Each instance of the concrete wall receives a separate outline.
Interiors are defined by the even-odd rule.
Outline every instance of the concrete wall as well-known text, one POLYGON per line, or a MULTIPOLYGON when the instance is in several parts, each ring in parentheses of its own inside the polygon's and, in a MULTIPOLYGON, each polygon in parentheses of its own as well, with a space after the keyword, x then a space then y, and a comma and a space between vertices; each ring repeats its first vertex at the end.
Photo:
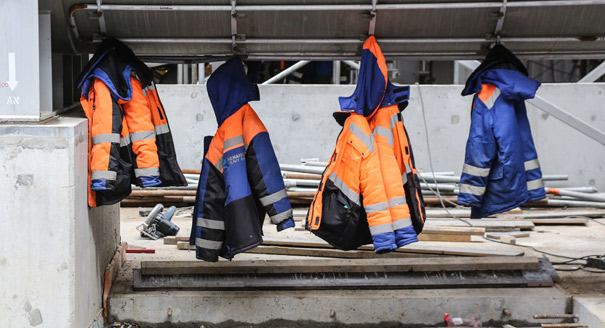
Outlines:
MULTIPOLYGON (((283 163, 299 163, 301 158, 318 157, 325 162, 330 156, 340 129, 330 114, 339 108, 338 97, 351 95, 355 87, 350 85, 260 85, 261 101, 251 103, 268 129, 279 160, 283 163)), ((425 171, 431 171, 426 138, 428 132, 434 171, 453 171, 459 174, 463 165, 465 146, 470 124, 471 97, 460 97, 461 85, 422 85, 419 92, 418 86, 412 86, 410 104, 404 112, 404 117, 419 168, 425 171), (421 104, 423 104, 428 127, 424 125, 421 104)), ((532 130, 544 174, 569 174, 569 182, 548 182, 547 186, 595 186, 605 192, 605 147, 531 105, 528 109, 532 130)), ((204 85, 158 85, 159 92, 171 123, 180 164, 184 168, 199 169, 203 148, 203 136, 215 134, 217 123, 204 85)), ((605 84, 546 84, 539 89, 538 94, 605 132, 605 116, 602 112, 602 105, 605 101, 605 84)))
POLYGON ((98 316, 102 303, 102 275, 119 242, 119 207, 109 206, 93 209, 87 208, 87 175, 88 131, 86 119, 62 118, 39 124, 21 125, 0 125, 0 212, 3 216, 0 225, 0 315, 4 326, 13 327, 89 327, 98 316))

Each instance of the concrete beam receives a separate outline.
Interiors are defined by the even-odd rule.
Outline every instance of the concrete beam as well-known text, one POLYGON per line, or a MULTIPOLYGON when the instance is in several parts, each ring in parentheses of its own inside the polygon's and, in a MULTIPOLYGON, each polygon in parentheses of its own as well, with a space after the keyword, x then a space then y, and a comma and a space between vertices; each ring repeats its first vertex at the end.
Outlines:
POLYGON ((555 288, 498 288, 455 289, 403 290, 335 290, 283 291, 170 291, 170 302, 166 302, 166 291, 133 292, 121 289, 127 286, 116 286, 116 292, 110 295, 110 321, 134 321, 147 327, 156 327, 179 324, 183 325, 218 324, 230 321, 244 325, 266 323, 278 320, 284 325, 283 320, 301 323, 306 326, 355 324, 370 327, 383 327, 395 323, 422 326, 444 326, 443 315, 447 313, 464 318, 479 315, 482 322, 490 321, 490 327, 504 321, 524 325, 545 321, 531 318, 534 314, 547 313, 564 313, 567 297, 555 288), (510 318, 502 315, 504 307, 510 314, 510 318), (167 315, 169 307, 172 315, 167 315))

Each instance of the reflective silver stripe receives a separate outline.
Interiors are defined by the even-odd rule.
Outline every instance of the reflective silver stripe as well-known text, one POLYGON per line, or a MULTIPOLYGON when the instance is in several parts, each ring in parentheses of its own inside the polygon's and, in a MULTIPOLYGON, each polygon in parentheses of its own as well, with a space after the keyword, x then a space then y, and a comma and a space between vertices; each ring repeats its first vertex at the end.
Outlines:
POLYGON ((146 88, 145 86, 145 89, 150 90, 156 90, 155 84, 153 83, 149 84, 146 88))
POLYGON ((540 166, 538 159, 533 159, 535 160, 532 160, 524 162, 525 170, 528 171, 534 169, 541 167, 540 166))
POLYGON ((385 202, 379 202, 381 203, 377 203, 364 206, 366 213, 369 214, 374 213, 379 211, 383 211, 388 209, 387 203, 385 202))
POLYGON ((491 109, 494 105, 497 99, 501 93, 499 89, 497 88, 496 87, 494 91, 492 94, 489 99, 488 99, 484 102, 488 109, 491 109))
POLYGON ((196 246, 202 248, 207 249, 218 250, 222 249, 223 242, 221 241, 215 241, 197 238, 196 239, 196 246))
POLYGON ((374 139, 372 135, 369 136, 364 133, 362 129, 358 127, 355 123, 351 123, 349 127, 349 129, 361 142, 365 144, 368 149, 372 152, 374 151, 374 139))
POLYGON ((155 138, 155 131, 142 131, 138 132, 132 133, 130 135, 130 138, 132 142, 136 142, 144 140, 153 139, 155 138))
POLYGON ((369 228, 372 235, 377 235, 377 234, 393 232, 393 227, 391 223, 386 223, 388 224, 384 224, 375 226, 370 226, 369 228))
POLYGON ((270 216, 270 218, 273 224, 278 224, 287 219, 293 216, 293 210, 291 209, 289 209, 285 211, 272 216, 270 216))
POLYGON ((244 139, 242 135, 238 135, 240 136, 233 137, 224 141, 224 149, 228 149, 234 146, 245 143, 244 142, 244 139))
POLYGON ((394 130, 396 126, 396 123, 400 121, 400 114, 398 113, 396 113, 391 116, 390 123, 391 129, 394 130))
POLYGON ((131 143, 130 136, 130 135, 125 136, 127 137, 121 138, 120 139, 120 145, 121 147, 126 146, 131 143))
POLYGON ((267 206, 287 197, 287 193, 285 189, 283 189, 279 191, 264 197, 260 198, 260 201, 263 206, 267 206))
POLYGON ((481 196, 485 193, 485 187, 473 186, 469 184, 461 184, 460 187, 460 193, 465 193, 481 196))
POLYGON ((411 173, 413 172, 411 166, 408 164, 407 163, 405 167, 406 169, 406 173, 411 173))
POLYGON ((102 143, 119 143, 120 141, 120 135, 116 133, 110 133, 108 134, 103 134, 97 135, 92 137, 92 144, 94 145, 102 143))
POLYGON ((155 131, 156 135, 165 134, 170 132, 170 130, 168 124, 162 124, 164 125, 159 125, 155 127, 155 131))
POLYGON ((342 192, 352 201, 358 205, 362 205, 360 203, 359 194, 354 191, 347 186, 336 174, 335 172, 332 172, 329 177, 328 179, 332 181, 338 189, 342 192))
POLYGON ((373 135, 379 135, 384 137, 387 138, 387 142, 392 148, 393 144, 393 135, 392 131, 388 129, 381 126, 377 126, 374 128, 373 135))
POLYGON ((216 164, 215 162, 215 167, 220 171, 224 170, 223 169, 223 156, 221 156, 217 162, 216 164))
POLYGON ((405 218, 394 221, 392 224, 394 230, 397 230, 411 226, 412 224, 411 218, 407 217, 409 218, 405 218))
POLYGON ((113 180, 111 181, 116 180, 117 173, 114 171, 102 171, 98 170, 100 171, 92 171, 91 174, 91 179, 93 180, 100 179, 113 180))
POLYGON ((468 164, 464 164, 462 172, 471 175, 481 177, 487 177, 489 176, 490 168, 482 168, 474 166, 468 164))
POLYGON ((544 184, 542 180, 543 179, 535 179, 537 180, 532 180, 527 182, 527 189, 529 190, 533 190, 537 189, 544 188, 544 184))
POLYGON ((405 196, 402 196, 394 198, 388 200, 388 206, 391 207, 395 207, 401 205, 407 204, 406 198, 405 196))
POLYGON ((197 226, 216 230, 225 230, 225 226, 224 221, 214 220, 203 218, 198 218, 197 221, 197 226))
POLYGON ((402 180, 404 185, 408 182, 407 172, 406 174, 405 172, 402 176, 402 180))
POLYGON ((135 175, 136 177, 149 176, 159 176, 159 167, 152 167, 148 168, 136 168, 135 171, 135 175))

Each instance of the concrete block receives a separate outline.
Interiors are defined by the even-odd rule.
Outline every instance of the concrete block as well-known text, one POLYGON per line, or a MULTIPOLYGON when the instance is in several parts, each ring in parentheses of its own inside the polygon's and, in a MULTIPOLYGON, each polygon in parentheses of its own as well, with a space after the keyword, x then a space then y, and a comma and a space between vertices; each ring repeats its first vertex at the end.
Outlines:
POLYGON ((601 297, 575 297, 574 300, 574 304, 573 306, 575 314, 578 314, 579 318, 579 323, 588 324, 588 327, 593 328, 605 328, 605 298, 601 297))
POLYGON ((319 324, 353 324, 364 326, 380 327, 390 323, 404 323, 411 326, 425 326, 444 325, 443 316, 445 312, 458 317, 479 316, 484 326, 496 326, 506 322, 516 326, 539 322, 532 315, 546 312, 564 313, 567 297, 555 288, 479 288, 475 289, 395 290, 364 290, 250 291, 170 291, 170 299, 165 291, 129 292, 118 292, 110 295, 110 320, 135 322, 145 327, 186 326, 194 327, 204 323, 212 325, 230 321, 235 326, 250 324, 267 324, 271 322, 290 321, 302 326, 315 326, 319 324), (504 307, 510 313, 510 317, 503 314, 504 307), (172 315, 167 316, 170 308, 172 315))
POLYGON ((89 209, 87 205, 87 182, 88 132, 86 119, 74 118, 56 118, 43 123, 29 124, 0 124, 0 212, 4 218, 0 222, 0 300, 0 316, 9 327, 87 327, 95 318, 101 306, 102 275, 119 242, 119 207, 113 206, 89 209))

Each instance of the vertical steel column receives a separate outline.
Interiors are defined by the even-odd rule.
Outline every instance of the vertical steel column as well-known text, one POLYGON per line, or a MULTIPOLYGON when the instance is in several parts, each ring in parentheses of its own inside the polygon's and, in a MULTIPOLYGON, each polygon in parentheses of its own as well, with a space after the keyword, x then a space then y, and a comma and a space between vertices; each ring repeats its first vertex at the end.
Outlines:
POLYGON ((340 84, 341 63, 340 61, 339 61, 333 61, 333 84, 340 84))

